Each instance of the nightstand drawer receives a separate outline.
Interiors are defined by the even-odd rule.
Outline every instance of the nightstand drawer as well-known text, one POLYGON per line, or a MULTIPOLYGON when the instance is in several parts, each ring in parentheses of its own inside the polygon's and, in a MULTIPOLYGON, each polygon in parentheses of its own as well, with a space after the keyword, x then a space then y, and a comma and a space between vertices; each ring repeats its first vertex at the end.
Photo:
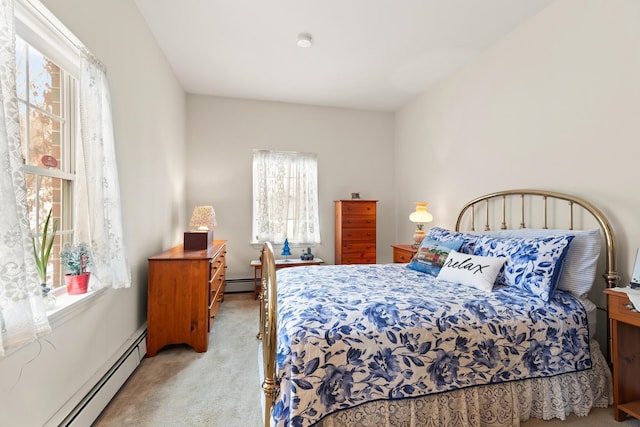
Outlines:
POLYGON ((393 263, 409 263, 417 251, 417 248, 415 248, 411 245, 391 245, 393 249, 393 263))
POLYGON ((408 263, 412 260, 413 256, 413 254, 402 251, 395 252, 394 250, 393 261, 395 263, 408 263))
POLYGON ((609 294, 609 318, 628 323, 635 326, 640 326, 640 312, 634 309, 629 299, 626 294, 618 292, 614 294, 612 293, 609 294))

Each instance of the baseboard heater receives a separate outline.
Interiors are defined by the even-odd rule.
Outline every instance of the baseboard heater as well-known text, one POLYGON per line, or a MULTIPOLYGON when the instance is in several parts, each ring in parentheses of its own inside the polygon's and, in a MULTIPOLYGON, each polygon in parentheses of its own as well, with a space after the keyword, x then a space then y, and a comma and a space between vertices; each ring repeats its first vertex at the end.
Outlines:
POLYGON ((125 382, 138 366, 146 353, 146 340, 147 332, 145 323, 132 337, 132 343, 122 354, 109 369, 90 390, 86 395, 61 422, 58 426, 81 427, 85 427, 91 425, 97 418, 125 382))
POLYGON ((225 293, 233 293, 250 292, 254 291, 254 278, 248 278, 246 279, 230 279, 225 281, 225 293))

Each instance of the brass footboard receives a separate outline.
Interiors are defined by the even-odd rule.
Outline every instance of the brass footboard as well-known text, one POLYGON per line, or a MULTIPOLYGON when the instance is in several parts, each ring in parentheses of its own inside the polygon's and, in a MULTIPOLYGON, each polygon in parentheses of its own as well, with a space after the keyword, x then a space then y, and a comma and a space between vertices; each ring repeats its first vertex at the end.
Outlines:
POLYGON ((265 427, 269 427, 270 425, 272 407, 279 387, 276 375, 276 367, 277 321, 276 317, 277 307, 277 294, 276 277, 275 258, 271 244, 267 242, 263 245, 262 254, 262 268, 260 300, 260 321, 258 338, 262 340, 262 356, 264 379, 262 386, 265 395, 264 422, 265 427))

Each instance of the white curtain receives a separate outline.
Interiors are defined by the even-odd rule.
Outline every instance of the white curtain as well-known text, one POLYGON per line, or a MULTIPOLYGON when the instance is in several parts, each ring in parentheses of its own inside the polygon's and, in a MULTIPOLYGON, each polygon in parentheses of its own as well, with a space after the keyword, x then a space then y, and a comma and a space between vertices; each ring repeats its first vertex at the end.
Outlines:
POLYGON ((2 106, 0 110, 0 240, 2 250, 0 260, 0 356, 4 356, 6 350, 28 343, 49 332, 50 328, 42 298, 34 259, 27 213, 26 192, 22 163, 17 96, 16 92, 14 4, 13 0, 0 0, 0 94, 2 106))
POLYGON ((105 287, 122 288, 131 286, 131 276, 125 252, 122 221, 120 191, 116 158, 110 97, 106 75, 103 65, 87 51, 82 51, 81 57, 80 102, 81 135, 82 143, 76 155, 75 220, 74 229, 76 242, 86 242, 90 247, 93 258, 93 265, 91 269, 91 287, 95 289, 105 287))
POLYGON ((317 167, 317 155, 312 153, 283 152, 259 150, 254 150, 253 157, 254 202, 253 215, 253 242, 263 242, 282 243, 285 239, 294 244, 316 244, 320 242, 318 204, 317 167))

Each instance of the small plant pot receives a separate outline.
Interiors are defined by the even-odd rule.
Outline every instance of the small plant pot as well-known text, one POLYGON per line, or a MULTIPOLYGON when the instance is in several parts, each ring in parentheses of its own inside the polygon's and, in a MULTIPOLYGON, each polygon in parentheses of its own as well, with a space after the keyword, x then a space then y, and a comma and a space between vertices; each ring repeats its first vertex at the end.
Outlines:
POLYGON ((67 289, 67 293, 73 295, 78 294, 82 294, 87 292, 90 273, 91 272, 88 272, 78 275, 65 274, 65 281, 67 289))

